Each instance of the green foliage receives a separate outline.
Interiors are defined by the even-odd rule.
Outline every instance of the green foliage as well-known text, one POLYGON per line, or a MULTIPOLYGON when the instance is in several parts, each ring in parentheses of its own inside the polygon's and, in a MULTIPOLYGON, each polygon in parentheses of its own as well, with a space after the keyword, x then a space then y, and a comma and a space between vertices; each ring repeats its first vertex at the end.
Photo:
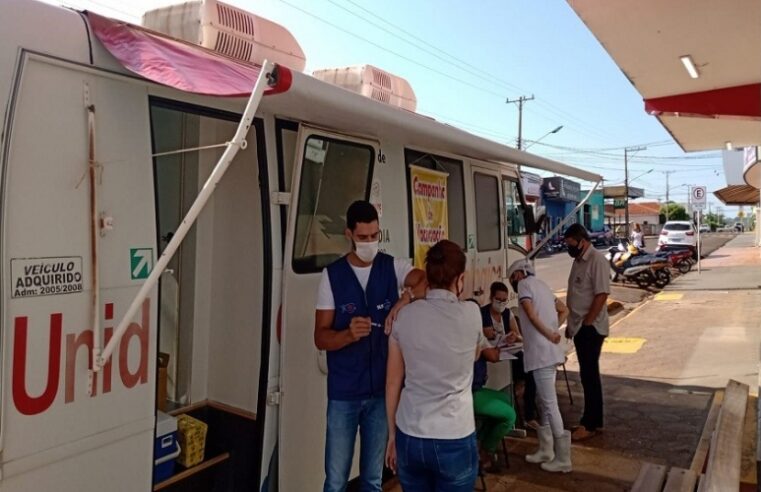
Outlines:
POLYGON ((667 220, 666 218, 668 214, 668 220, 690 220, 690 218, 684 206, 683 206, 676 203, 670 202, 661 206, 660 215, 660 223, 664 224, 667 220))

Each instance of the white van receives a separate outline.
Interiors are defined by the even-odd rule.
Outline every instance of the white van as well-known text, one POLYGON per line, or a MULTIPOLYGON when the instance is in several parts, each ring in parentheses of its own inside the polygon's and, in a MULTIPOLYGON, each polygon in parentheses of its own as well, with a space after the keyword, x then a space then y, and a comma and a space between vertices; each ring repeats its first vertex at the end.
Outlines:
MULTIPOLYGON (((0 492, 46 491, 249 490, 309 491, 322 484, 326 399, 324 357, 313 346, 314 300, 321 269, 346 251, 343 214, 350 202, 369 198, 381 210, 382 249, 398 257, 412 258, 420 216, 413 211, 412 174, 434 169, 445 189, 446 211, 432 227, 468 250, 467 294, 485 302, 490 282, 504 278, 507 264, 522 255, 526 227, 518 168, 524 165, 598 182, 599 176, 492 142, 418 114, 358 95, 279 64, 276 83, 262 100, 246 141, 200 216, 120 339, 114 332, 218 160, 237 127, 248 95, 223 93, 258 67, 224 54, 106 18, 26 0, 0 1, 0 98, 5 114, 0 139, 0 353, 0 492), (154 430, 157 400, 157 353, 169 353, 166 391, 170 414, 187 413, 208 423, 205 463, 161 484, 152 484, 154 430), (100 371, 91 373, 93 358, 113 337, 116 349, 100 371), (200 72, 201 81, 183 76, 208 63, 220 68, 200 72)), ((245 32, 250 14, 207 0, 204 4, 245 32)))

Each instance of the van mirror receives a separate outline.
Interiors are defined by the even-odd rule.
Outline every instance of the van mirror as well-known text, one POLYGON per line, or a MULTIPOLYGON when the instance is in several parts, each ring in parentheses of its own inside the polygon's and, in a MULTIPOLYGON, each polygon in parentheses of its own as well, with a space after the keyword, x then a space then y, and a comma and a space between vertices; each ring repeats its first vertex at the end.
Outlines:
POLYGON ((532 207, 523 207, 523 213, 525 228, 527 234, 534 234, 540 231, 540 222, 537 221, 534 216, 534 212, 532 207))

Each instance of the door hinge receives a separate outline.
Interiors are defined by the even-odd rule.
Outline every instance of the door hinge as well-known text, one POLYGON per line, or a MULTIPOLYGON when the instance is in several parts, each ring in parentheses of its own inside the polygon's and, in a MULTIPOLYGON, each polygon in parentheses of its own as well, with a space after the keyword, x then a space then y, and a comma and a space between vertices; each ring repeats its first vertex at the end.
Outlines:
POLYGON ((289 205, 291 196, 291 193, 287 192, 271 192, 271 200, 272 204, 277 205, 289 205))
POLYGON ((279 406, 281 402, 282 393, 278 391, 274 392, 271 392, 267 394, 267 405, 272 406, 279 406))

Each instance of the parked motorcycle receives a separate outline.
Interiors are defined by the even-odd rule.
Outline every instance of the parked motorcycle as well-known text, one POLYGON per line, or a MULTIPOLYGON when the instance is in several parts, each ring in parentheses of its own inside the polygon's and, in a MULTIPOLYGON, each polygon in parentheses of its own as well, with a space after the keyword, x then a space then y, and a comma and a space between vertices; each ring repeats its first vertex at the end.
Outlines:
POLYGON ((543 248, 546 253, 551 255, 567 249, 564 239, 555 238, 550 240, 545 244, 543 248))
POLYGON ((634 283, 639 287, 645 289, 651 286, 662 288, 669 284, 671 280, 670 264, 667 258, 646 253, 630 244, 627 248, 621 242, 618 246, 610 248, 606 254, 611 270, 611 277, 613 281, 629 282, 634 283))
POLYGON ((656 256, 666 258, 674 269, 677 269, 680 273, 685 274, 689 272, 695 262, 692 251, 687 248, 683 248, 681 249, 677 249, 666 251, 660 251, 654 254, 656 256))

